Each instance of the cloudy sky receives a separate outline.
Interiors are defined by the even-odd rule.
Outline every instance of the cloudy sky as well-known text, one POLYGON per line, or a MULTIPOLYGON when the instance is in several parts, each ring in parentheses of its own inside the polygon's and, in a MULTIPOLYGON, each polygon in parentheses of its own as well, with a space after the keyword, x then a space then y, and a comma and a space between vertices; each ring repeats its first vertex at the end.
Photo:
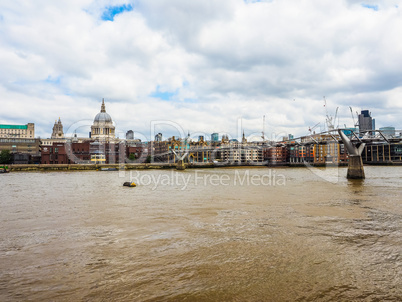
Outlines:
POLYGON ((13 124, 35 123, 37 136, 49 138, 55 119, 61 118, 66 132, 70 134, 74 131, 86 137, 94 117, 100 110, 101 100, 105 99, 107 111, 112 117, 121 138, 127 130, 135 130, 136 137, 149 138, 152 132, 162 132, 165 137, 189 131, 192 136, 211 132, 228 133, 235 138, 240 129, 244 129, 246 136, 261 136, 264 114, 266 137, 273 138, 291 133, 297 136, 307 134, 308 128, 320 123, 315 130, 324 129, 326 110, 332 117, 339 106, 336 124, 352 126, 353 122, 349 107, 355 112, 368 108, 376 120, 376 127, 391 126, 402 129, 402 1, 310 0, 273 0, 269 1, 237 0, 141 0, 125 1, 63 0, 9 1, 1 0, 0 5, 0 123, 13 124), (328 104, 324 108, 324 95, 328 104))

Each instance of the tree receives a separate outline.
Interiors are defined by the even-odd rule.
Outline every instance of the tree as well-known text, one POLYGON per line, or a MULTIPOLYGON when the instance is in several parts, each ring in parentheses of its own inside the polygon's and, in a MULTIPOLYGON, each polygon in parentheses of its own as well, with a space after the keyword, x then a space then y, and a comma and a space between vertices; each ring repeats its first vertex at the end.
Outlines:
POLYGON ((136 155, 133 153, 132 152, 129 156, 129 160, 131 161, 135 161, 136 159, 136 155))
POLYGON ((146 163, 151 163, 152 159, 152 158, 149 154, 146 159, 146 163))
POLYGON ((0 164, 9 164, 11 161, 11 152, 8 150, 2 150, 0 153, 0 164))

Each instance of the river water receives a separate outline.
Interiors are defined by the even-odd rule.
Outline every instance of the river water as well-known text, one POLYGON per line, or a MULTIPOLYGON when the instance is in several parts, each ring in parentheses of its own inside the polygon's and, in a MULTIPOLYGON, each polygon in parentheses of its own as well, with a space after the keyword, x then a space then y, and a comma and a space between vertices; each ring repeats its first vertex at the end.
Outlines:
POLYGON ((187 170, 182 172, 164 170, 85 172, 11 173, 0 175, 0 301, 384 301, 402 301, 402 167, 365 167, 366 177, 365 181, 350 181, 346 179, 346 168, 272 168, 248 168, 187 170), (134 180, 138 185, 134 188, 122 187, 124 181, 134 180))

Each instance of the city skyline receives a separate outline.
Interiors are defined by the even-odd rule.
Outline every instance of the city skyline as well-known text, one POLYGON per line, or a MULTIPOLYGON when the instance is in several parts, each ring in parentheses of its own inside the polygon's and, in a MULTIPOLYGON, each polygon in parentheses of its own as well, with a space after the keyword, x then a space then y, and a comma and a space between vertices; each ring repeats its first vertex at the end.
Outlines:
MULTIPOLYGON (((337 107, 340 125, 352 126, 353 122, 349 109, 350 105, 354 112, 369 109, 376 120, 376 128, 387 126, 401 127, 398 119, 402 114, 402 76, 400 72, 402 43, 396 29, 402 27, 401 10, 396 1, 344 1, 337 3, 327 1, 319 6, 311 1, 295 4, 291 1, 194 1, 170 1, 71 1, 54 3, 43 0, 37 7, 16 1, 0 4, 0 59, 3 71, 0 77, 0 124, 24 124, 34 121, 36 136, 49 137, 55 119, 60 117, 66 129, 77 122, 86 121, 90 125, 99 109, 100 99, 105 98, 107 109, 116 124, 116 133, 124 133, 128 130, 148 134, 151 121, 165 120, 177 123, 187 132, 226 133, 236 136, 238 119, 242 119, 242 127, 246 132, 260 134, 263 128, 262 119, 266 116, 265 132, 268 137, 273 133, 289 133, 299 136, 308 134, 308 128, 325 121, 326 109, 333 116, 337 107), (327 100, 327 109, 324 105, 323 95, 327 100)), ((176 135, 167 131, 164 137, 176 135)))
MULTIPOLYGON (((151 121, 149 132, 147 133, 136 132, 130 129, 122 131, 115 132, 115 123, 113 118, 107 113, 104 99, 102 99, 101 105, 101 109, 96 115, 94 119, 88 119, 80 121, 68 126, 66 131, 60 117, 54 123, 51 136, 47 135, 44 137, 36 136, 32 136, 32 130, 30 137, 45 139, 55 139, 59 138, 66 139, 71 139, 78 136, 82 139, 88 138, 95 140, 101 139, 98 136, 102 131, 95 125, 101 122, 100 127, 105 131, 102 127, 112 128, 109 136, 117 139, 135 139, 143 142, 165 140, 173 138, 198 140, 202 137, 205 141, 219 141, 225 137, 229 140, 240 141, 245 139, 252 142, 271 141, 280 141, 288 139, 297 139, 316 134, 325 133, 329 130, 345 129, 364 132, 370 130, 381 130, 393 136, 392 131, 398 131, 397 136, 401 135, 399 128, 389 127, 377 128, 375 125, 375 118, 372 117, 370 110, 362 110, 361 113, 356 112, 356 119, 352 118, 356 127, 341 126, 337 117, 338 107, 336 111, 335 116, 327 115, 324 128, 320 127, 320 122, 314 126, 309 128, 308 134, 297 137, 290 133, 273 133, 261 132, 251 133, 243 127, 243 119, 238 117, 236 128, 237 130, 235 136, 227 132, 218 132, 210 133, 203 131, 193 132, 187 131, 174 121, 165 120, 155 121, 151 121), (173 133, 173 135, 166 135, 166 133, 173 133)), ((30 125, 34 127, 35 123, 29 123, 25 125, 2 125, 7 129, 7 127, 26 127, 30 125)), ((26 137, 13 131, 11 136, 18 137, 26 137)), ((266 120, 264 115, 263 122, 266 120)))

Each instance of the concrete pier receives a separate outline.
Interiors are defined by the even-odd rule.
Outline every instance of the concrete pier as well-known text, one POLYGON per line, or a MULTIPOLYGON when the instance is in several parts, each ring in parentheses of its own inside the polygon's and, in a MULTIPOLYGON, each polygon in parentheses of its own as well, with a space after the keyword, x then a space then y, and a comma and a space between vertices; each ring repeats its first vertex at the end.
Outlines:
POLYGON ((189 152, 185 151, 184 154, 179 151, 177 152, 174 150, 172 150, 172 151, 175 156, 177 160, 176 166, 176 170, 184 170, 186 169, 186 165, 184 161, 185 158, 187 157, 188 153, 189 152))
POLYGON ((347 177, 349 179, 364 179, 365 177, 362 158, 361 155, 365 146, 365 145, 362 141, 357 144, 353 144, 349 138, 344 134, 342 130, 339 129, 338 132, 347 150, 349 155, 349 159, 347 177))
POLYGON ((185 165, 184 160, 179 160, 176 165, 176 170, 185 170, 186 168, 186 163, 185 165))
POLYGON ((347 174, 347 178, 350 179, 364 179, 365 177, 364 169, 363 167, 363 163, 361 155, 350 155, 349 158, 348 169, 347 174))

